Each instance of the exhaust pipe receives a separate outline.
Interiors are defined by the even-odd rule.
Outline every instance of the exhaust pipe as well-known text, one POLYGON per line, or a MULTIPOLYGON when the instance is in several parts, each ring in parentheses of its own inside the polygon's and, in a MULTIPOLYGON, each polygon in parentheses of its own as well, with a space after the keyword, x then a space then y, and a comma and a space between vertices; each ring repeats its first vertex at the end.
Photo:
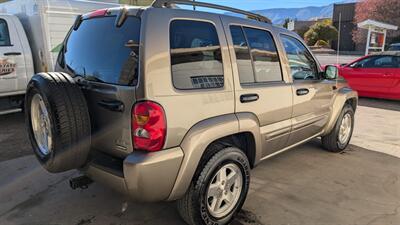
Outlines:
POLYGON ((74 190, 79 188, 82 189, 87 189, 90 184, 93 183, 93 180, 86 176, 78 176, 80 177, 76 177, 69 180, 70 187, 74 190))

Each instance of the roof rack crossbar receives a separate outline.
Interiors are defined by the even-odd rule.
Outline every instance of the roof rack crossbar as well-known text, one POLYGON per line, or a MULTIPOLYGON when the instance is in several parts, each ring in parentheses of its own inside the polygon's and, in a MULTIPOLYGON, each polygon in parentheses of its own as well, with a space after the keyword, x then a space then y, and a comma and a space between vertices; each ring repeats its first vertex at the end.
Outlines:
POLYGON ((152 7, 157 8, 169 8, 173 7, 170 5, 175 4, 187 5, 196 6, 210 8, 221 10, 228 11, 239 14, 246 15, 249 19, 253 19, 259 21, 267 23, 272 24, 271 20, 268 18, 264 16, 246 11, 234 8, 208 3, 200 2, 189 0, 156 0, 152 3, 152 7))

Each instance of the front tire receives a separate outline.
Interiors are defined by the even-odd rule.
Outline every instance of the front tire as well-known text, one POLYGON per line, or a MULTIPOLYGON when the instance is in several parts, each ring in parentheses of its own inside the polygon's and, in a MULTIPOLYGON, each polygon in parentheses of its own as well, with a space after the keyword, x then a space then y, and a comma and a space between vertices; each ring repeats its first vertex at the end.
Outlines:
POLYGON ((354 109, 350 105, 346 104, 343 108, 342 111, 337 120, 335 126, 332 130, 328 135, 322 137, 322 144, 324 148, 329 151, 337 153, 341 152, 346 149, 351 139, 354 127, 354 109))
POLYGON ((178 210, 185 222, 191 225, 223 225, 227 224, 231 221, 241 208, 246 198, 249 187, 250 179, 250 167, 249 162, 245 154, 240 149, 229 147, 221 150, 214 155, 206 162, 204 167, 198 168, 197 174, 185 196, 177 202, 178 210))

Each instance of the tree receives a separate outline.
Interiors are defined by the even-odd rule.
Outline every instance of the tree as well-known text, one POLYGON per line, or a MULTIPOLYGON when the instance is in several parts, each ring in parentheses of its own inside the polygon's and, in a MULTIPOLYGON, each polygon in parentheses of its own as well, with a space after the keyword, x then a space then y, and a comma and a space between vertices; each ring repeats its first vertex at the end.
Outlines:
POLYGON ((283 26, 284 28, 288 29, 288 25, 290 21, 290 18, 286 18, 284 21, 283 26))
POLYGON ((297 34, 303 38, 304 38, 305 34, 309 29, 309 27, 305 26, 304 27, 300 27, 296 32, 297 34))
POLYGON ((312 46, 313 45, 319 40, 323 40, 324 41, 329 42, 337 39, 338 32, 336 28, 324 22, 318 22, 313 25, 310 28, 304 35, 304 38, 308 45, 312 46))
MULTIPOLYGON (((365 0, 357 3, 355 11, 355 23, 358 23, 368 19, 371 19, 382 22, 395 25, 400 27, 400 0, 365 0)), ((366 42, 366 30, 362 29, 357 29, 353 31, 353 41, 356 43, 361 44, 366 42)), ((387 36, 389 40, 391 39, 392 41, 400 38, 400 31, 388 31, 387 36)))

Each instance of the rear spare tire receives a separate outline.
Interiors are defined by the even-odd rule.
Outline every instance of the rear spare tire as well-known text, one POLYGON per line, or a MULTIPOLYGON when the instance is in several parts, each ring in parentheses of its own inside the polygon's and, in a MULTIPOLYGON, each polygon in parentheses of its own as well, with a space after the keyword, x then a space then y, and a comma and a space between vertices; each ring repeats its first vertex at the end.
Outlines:
POLYGON ((90 148, 90 133, 91 135, 90 119, 86 102, 82 92, 79 87, 69 75, 64 73, 40 73, 33 76, 28 85, 25 100, 25 116, 28 133, 35 154, 40 162, 47 171, 55 173, 61 172, 82 167, 86 163, 90 148))

